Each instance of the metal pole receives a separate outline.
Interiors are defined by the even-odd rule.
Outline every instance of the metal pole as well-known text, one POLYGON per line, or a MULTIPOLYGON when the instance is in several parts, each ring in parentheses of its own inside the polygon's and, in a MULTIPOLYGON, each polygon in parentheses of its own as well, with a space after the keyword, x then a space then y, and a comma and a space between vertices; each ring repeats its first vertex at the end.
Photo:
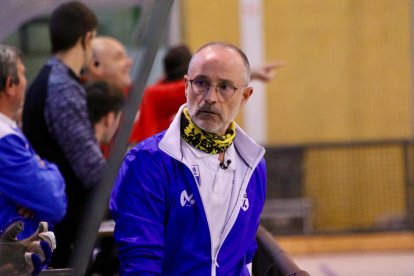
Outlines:
MULTIPOLYGON (((258 242, 259 247, 261 247, 264 253, 271 262, 270 266, 264 274, 264 276, 279 276, 283 275, 292 276, 310 276, 307 272, 300 269, 294 262, 291 258, 276 242, 273 238, 271 234, 263 227, 259 226, 256 237, 258 242)), ((263 264, 257 263, 254 265, 265 265, 263 264)))
POLYGON ((82 221, 81 230, 78 234, 75 250, 70 263, 74 270, 72 275, 84 275, 86 271, 95 242, 99 227, 107 209, 109 196, 120 165, 123 159, 127 146, 129 137, 138 107, 144 90, 165 28, 167 24, 169 15, 173 0, 155 0, 150 11, 147 23, 143 29, 142 39, 139 39, 137 45, 141 47, 143 51, 141 62, 137 68, 137 73, 133 76, 134 82, 133 88, 129 95, 124 111, 124 116, 115 139, 112 153, 109 158, 103 178, 99 186, 96 187, 82 221))

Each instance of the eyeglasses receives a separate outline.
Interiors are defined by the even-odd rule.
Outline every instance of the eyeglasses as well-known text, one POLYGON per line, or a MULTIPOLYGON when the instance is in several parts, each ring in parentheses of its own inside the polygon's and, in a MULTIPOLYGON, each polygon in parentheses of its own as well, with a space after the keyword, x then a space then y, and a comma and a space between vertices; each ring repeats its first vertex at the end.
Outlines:
POLYGON ((235 92, 238 88, 229 83, 225 82, 220 83, 216 85, 211 84, 208 80, 204 79, 196 78, 192 79, 188 80, 190 81, 193 92, 197 95, 205 94, 210 88, 211 87, 215 87, 217 92, 217 97, 219 101, 224 102, 233 96, 235 92))

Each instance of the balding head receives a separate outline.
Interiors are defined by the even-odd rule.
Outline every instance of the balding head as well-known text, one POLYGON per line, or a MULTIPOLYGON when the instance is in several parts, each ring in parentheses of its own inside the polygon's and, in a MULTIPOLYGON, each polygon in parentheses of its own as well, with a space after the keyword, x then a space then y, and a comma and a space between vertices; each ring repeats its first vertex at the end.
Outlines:
MULTIPOLYGON (((211 42, 207 44, 206 44, 197 50, 193 56, 193 57, 200 53, 201 52, 211 50, 217 48, 221 48, 228 49, 237 53, 241 59, 244 65, 245 73, 245 83, 243 84, 247 85, 250 81, 251 75, 250 64, 247 57, 243 51, 239 48, 232 44, 218 41, 219 42, 211 42)), ((189 69, 188 73, 190 74, 191 67, 193 59, 192 58, 189 65, 189 69)))
POLYGON ((87 71, 85 75, 88 80, 103 80, 108 82, 118 88, 123 90, 127 88, 131 85, 130 69, 132 65, 132 61, 128 56, 125 48, 120 41, 112 37, 104 36, 97 37, 92 40, 92 60, 88 66, 87 71))
POLYGON ((93 54, 97 56, 98 57, 102 57, 102 54, 106 54, 109 49, 114 48, 124 48, 124 47, 120 41, 112 37, 106 36, 101 36, 94 38, 92 41, 93 50, 93 54))

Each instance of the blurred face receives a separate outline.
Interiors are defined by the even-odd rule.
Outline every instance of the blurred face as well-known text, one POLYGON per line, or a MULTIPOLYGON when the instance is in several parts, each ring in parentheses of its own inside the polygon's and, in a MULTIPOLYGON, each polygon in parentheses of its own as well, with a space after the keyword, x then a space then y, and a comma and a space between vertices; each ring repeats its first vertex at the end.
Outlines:
POLYGON ((105 131, 103 135, 102 141, 99 142, 105 143, 109 143, 112 139, 118 128, 120 123, 121 113, 115 114, 114 112, 110 112, 107 116, 106 120, 107 120, 105 131))
POLYGON ((128 88, 131 84, 130 70, 132 65, 132 61, 127 54, 125 47, 121 43, 114 39, 110 38, 96 38, 93 42, 94 57, 88 69, 94 72, 95 77, 108 82, 122 90, 128 88))
POLYGON ((17 71, 17 75, 19 79, 19 84, 13 83, 11 76, 9 79, 9 83, 5 89, 9 99, 8 111, 8 115, 19 123, 21 122, 21 112, 23 107, 27 82, 25 75, 25 67, 21 61, 22 60, 18 60, 16 65, 17 71))
POLYGON ((189 67, 189 73, 185 76, 186 88, 187 106, 190 115, 194 123, 201 128, 206 131, 220 135, 224 135, 229 125, 236 117, 241 106, 247 102, 253 91, 252 87, 247 87, 246 73, 246 69, 242 59, 237 52, 232 49, 218 46, 209 47, 194 55, 189 67), (204 93, 195 93, 190 80, 202 80, 210 84, 209 89, 204 93), (227 85, 237 88, 230 98, 224 99, 219 93, 219 89, 226 87, 227 85))

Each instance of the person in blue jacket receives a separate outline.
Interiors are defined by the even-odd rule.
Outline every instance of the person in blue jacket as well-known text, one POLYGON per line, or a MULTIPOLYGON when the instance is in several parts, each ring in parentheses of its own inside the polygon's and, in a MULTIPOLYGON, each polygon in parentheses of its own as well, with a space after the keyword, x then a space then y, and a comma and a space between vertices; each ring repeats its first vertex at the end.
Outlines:
POLYGON ((265 199, 266 181, 266 171, 264 157, 264 148, 255 143, 234 121, 239 110, 249 99, 254 90, 249 86, 250 68, 246 55, 234 45, 222 42, 212 42, 200 48, 193 56, 189 65, 188 74, 184 76, 187 103, 182 106, 168 129, 141 142, 126 155, 115 182, 110 200, 110 208, 115 221, 114 237, 118 247, 118 257, 120 261, 120 275, 250 275, 251 263, 257 247, 255 237, 265 199))
POLYGON ((18 111, 22 106, 24 99, 26 85, 25 70, 19 51, 11 46, 0 45, 0 229, 4 229, 11 221, 20 216, 24 218, 24 228, 17 237, 20 239, 27 238, 38 229, 40 220, 56 224, 63 218, 66 212, 67 202, 65 191, 65 182, 57 167, 53 164, 39 158, 34 151, 24 135, 18 127, 13 119, 18 111))

